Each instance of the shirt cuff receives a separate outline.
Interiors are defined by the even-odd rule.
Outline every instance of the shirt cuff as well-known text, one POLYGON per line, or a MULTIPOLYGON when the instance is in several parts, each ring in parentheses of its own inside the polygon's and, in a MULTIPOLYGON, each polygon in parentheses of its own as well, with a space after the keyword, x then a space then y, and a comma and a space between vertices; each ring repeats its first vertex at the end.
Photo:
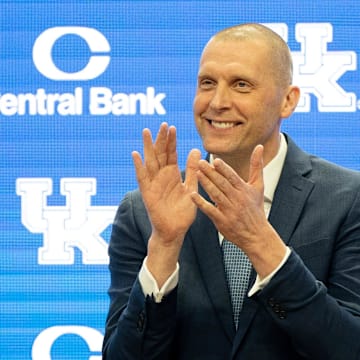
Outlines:
POLYGON ((257 274, 256 280, 254 284, 249 291, 248 294, 249 297, 253 296, 256 293, 264 288, 271 280, 274 276, 281 268, 285 263, 289 257, 291 253, 290 247, 286 247, 286 252, 283 259, 282 260, 275 270, 272 272, 267 276, 261 280, 259 276, 257 274))
POLYGON ((147 257, 145 257, 141 268, 139 274, 139 281, 143 292, 145 296, 153 296, 156 303, 160 303, 165 295, 169 293, 177 286, 179 277, 179 265, 177 262, 175 271, 173 272, 161 288, 159 290, 156 280, 148 269, 146 265, 146 261, 147 257))

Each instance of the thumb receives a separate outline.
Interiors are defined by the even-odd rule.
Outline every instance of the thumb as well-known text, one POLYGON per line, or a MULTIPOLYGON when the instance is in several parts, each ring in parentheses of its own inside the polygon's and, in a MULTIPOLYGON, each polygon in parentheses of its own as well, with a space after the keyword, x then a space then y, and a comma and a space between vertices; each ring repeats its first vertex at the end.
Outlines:
POLYGON ((199 168, 199 162, 201 158, 201 154, 200 150, 196 149, 192 149, 189 154, 187 159, 186 170, 185 181, 185 185, 189 190, 191 192, 196 191, 197 193, 198 187, 198 183, 197 172, 199 168))
POLYGON ((257 145, 254 149, 250 159, 249 178, 249 179, 248 183, 252 185, 258 189, 258 190, 263 192, 264 190, 263 169, 264 165, 263 164, 263 152, 264 150, 263 145, 257 145))

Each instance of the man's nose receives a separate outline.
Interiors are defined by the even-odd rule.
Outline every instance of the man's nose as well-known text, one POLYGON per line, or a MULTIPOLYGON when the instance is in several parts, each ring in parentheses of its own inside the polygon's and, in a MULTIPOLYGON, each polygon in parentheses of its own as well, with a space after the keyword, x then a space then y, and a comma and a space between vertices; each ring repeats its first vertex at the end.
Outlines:
POLYGON ((229 108, 231 105, 231 90, 227 86, 222 84, 218 84, 214 91, 213 95, 210 102, 210 106, 215 110, 220 111, 229 108))

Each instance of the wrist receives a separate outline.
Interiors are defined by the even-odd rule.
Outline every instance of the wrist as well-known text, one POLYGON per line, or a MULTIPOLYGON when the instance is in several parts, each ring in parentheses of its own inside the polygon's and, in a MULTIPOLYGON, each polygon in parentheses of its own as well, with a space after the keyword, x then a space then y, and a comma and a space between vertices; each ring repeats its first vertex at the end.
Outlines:
POLYGON ((158 238, 152 236, 149 240, 148 247, 148 252, 146 261, 146 265, 149 271, 157 282, 159 289, 164 284, 169 277, 176 269, 181 248, 183 239, 177 239, 171 242, 162 243, 158 238))
POLYGON ((263 234, 262 241, 257 244, 247 251, 246 252, 254 268, 260 279, 264 279, 276 269, 277 269, 283 260, 287 252, 287 247, 279 236, 272 227, 271 230, 265 234, 263 234))

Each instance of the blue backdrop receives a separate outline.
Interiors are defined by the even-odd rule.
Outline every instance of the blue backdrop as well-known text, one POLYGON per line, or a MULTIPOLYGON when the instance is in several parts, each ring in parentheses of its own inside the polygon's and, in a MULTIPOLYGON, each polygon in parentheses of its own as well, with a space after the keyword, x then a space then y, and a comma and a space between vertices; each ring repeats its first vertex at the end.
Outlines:
POLYGON ((358 1, 270 1, 264 0, 224 1, 15 1, 0 1, 0 119, 1 123, 0 214, 0 358, 8 360, 101 359, 101 345, 108 304, 107 289, 109 285, 107 250, 111 224, 117 206, 126 191, 136 186, 130 153, 133 149, 141 150, 141 129, 148 127, 155 131, 164 120, 178 128, 179 159, 183 167, 189 149, 202 146, 193 126, 192 107, 198 61, 202 48, 210 36, 221 28, 244 22, 262 22, 279 32, 288 42, 294 58, 295 82, 301 86, 303 95, 296 113, 284 122, 283 128, 305 149, 344 166, 360 170, 360 121, 359 117, 360 71, 358 67, 360 52, 360 15, 358 1))

